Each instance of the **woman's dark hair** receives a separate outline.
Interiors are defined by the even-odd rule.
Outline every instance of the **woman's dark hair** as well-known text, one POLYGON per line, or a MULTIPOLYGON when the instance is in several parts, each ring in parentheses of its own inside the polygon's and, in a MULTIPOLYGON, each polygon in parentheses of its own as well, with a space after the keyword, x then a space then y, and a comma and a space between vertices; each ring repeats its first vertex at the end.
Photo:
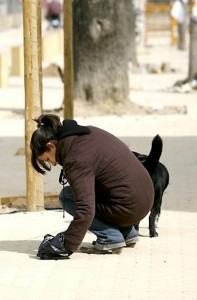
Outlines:
POLYGON ((51 114, 43 114, 38 118, 33 120, 37 123, 37 129, 33 132, 30 143, 31 155, 31 163, 34 169, 39 173, 43 174, 47 173, 44 171, 50 171, 51 167, 50 166, 47 162, 39 160, 37 157, 41 155, 46 151, 50 149, 47 147, 47 143, 51 140, 56 140, 55 136, 58 129, 58 128, 62 126, 59 116, 51 114))

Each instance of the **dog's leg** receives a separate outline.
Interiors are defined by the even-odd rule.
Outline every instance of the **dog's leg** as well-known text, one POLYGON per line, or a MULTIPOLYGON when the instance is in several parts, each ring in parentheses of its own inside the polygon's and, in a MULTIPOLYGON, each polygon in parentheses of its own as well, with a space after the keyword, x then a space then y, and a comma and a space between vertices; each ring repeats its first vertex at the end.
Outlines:
POLYGON ((156 231, 156 219, 158 215, 158 214, 153 207, 151 210, 151 212, 149 216, 149 235, 152 239, 152 237, 157 237, 158 235, 158 233, 156 231))
POLYGON ((152 206, 151 212, 149 216, 149 236, 152 237, 157 237, 158 235, 158 233, 156 231, 156 221, 157 219, 160 215, 162 202, 163 192, 163 187, 162 189, 161 185, 157 185, 156 187, 155 185, 155 194, 153 208, 152 206))

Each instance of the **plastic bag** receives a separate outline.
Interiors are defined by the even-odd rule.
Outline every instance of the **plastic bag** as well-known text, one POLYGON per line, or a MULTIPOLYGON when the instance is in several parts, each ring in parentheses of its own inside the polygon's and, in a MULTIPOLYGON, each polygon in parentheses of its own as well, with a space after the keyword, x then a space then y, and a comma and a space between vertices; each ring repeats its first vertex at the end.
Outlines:
POLYGON ((53 260, 64 259, 68 259, 71 254, 70 252, 65 249, 64 244, 64 235, 63 233, 59 233, 55 236, 53 236, 49 234, 45 235, 44 238, 39 247, 38 250, 37 256, 44 260, 55 259, 53 260))

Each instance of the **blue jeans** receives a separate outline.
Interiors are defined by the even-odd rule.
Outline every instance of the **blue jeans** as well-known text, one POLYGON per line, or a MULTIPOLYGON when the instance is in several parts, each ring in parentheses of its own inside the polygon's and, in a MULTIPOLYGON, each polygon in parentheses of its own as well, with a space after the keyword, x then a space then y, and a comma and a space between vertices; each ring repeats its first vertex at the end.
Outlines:
MULTIPOLYGON (((90 225, 89 231, 96 235, 97 239, 95 244, 95 248, 99 250, 107 250, 111 249, 124 247, 129 244, 134 242, 138 240, 137 239, 138 234, 134 227, 135 226, 132 226, 124 228, 115 226, 95 217, 92 222, 91 227, 90 225)), ((59 196, 59 200, 61 205, 67 213, 68 213, 73 216, 74 216, 75 210, 75 203, 74 203, 72 191, 70 186, 65 186, 62 190, 59 196)))

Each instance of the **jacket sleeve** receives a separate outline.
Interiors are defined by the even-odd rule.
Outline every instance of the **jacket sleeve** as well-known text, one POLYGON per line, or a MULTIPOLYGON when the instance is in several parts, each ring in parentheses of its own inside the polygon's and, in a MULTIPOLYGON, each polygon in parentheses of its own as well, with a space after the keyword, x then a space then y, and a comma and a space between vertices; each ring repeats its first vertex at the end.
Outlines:
POLYGON ((74 197, 76 208, 75 212, 74 217, 65 233, 64 232, 65 241, 64 245, 66 249, 72 252, 75 252, 82 241, 93 220, 95 213, 95 177, 93 171, 83 164, 75 161, 71 161, 66 163, 66 167, 64 164, 64 169, 65 175, 71 187, 74 197))

